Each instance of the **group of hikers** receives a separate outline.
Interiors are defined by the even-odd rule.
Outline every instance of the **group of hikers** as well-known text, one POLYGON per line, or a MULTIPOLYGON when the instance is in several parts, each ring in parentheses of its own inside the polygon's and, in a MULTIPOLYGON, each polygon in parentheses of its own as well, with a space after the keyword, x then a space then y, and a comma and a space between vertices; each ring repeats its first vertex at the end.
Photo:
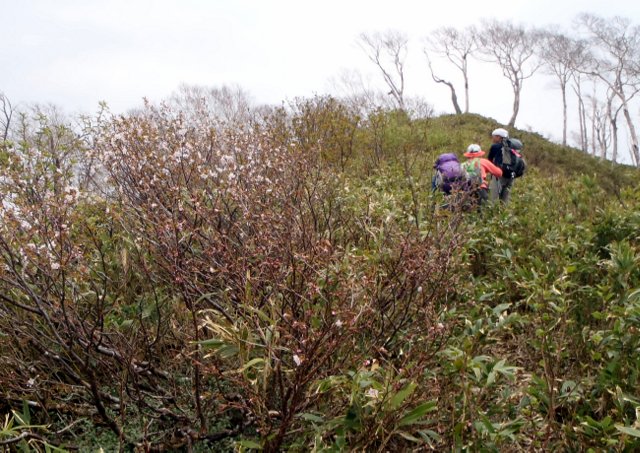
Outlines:
POLYGON ((479 144, 474 143, 469 145, 464 155, 468 160, 460 163, 455 153, 446 153, 439 156, 434 166, 435 172, 432 183, 433 190, 442 190, 446 195, 456 194, 470 196, 462 197, 466 201, 470 200, 479 208, 489 200, 493 201, 500 199, 504 204, 508 203, 514 179, 523 175, 526 167, 525 162, 520 152, 523 145, 519 140, 509 137, 508 131, 503 128, 497 128, 491 132, 492 144, 489 151, 488 158, 484 158, 485 153, 479 144))

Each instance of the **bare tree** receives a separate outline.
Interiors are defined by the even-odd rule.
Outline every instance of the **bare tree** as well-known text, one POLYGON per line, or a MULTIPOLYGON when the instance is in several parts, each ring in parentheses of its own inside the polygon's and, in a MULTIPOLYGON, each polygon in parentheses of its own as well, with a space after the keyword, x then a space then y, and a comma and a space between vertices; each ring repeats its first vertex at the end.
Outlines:
POLYGON ((405 106, 404 92, 405 84, 405 67, 404 67, 408 49, 408 39, 406 35, 397 31, 390 30, 383 33, 377 32, 373 34, 361 33, 359 40, 359 45, 365 52, 367 56, 381 71, 385 82, 390 90, 388 94, 392 96, 396 103, 397 108, 404 110, 405 106))
POLYGON ((410 97, 405 100, 406 110, 407 115, 413 119, 423 118, 421 119, 429 118, 433 117, 434 113, 434 106, 425 99, 419 96, 410 97))
POLYGON ((618 117, 622 107, 621 103, 616 103, 617 96, 614 90, 598 83, 599 79, 595 77, 591 77, 592 87, 592 93, 588 97, 591 108, 590 114, 588 115, 591 123, 591 131, 590 154, 594 156, 598 156, 603 159, 607 159, 609 149, 611 149, 611 160, 616 163, 618 159, 618 117), (606 94, 598 93, 601 88, 606 88, 606 94))
POLYGON ((629 104, 631 100, 639 90, 640 78, 637 61, 640 56, 640 27, 632 26, 628 19, 617 17, 608 20, 589 14, 583 14, 578 17, 578 23, 587 30, 597 53, 589 72, 594 76, 599 78, 614 94, 619 99, 629 132, 631 140, 631 157, 634 164, 640 167, 640 156, 637 133, 630 113, 629 104))
POLYGON ((98 110, 94 115, 83 114, 76 118, 76 126, 74 129, 78 131, 78 139, 83 144, 85 151, 77 160, 76 168, 74 169, 79 190, 82 192, 89 192, 98 193, 104 196, 109 193, 112 189, 107 183, 107 173, 95 153, 97 138, 104 133, 103 129, 109 126, 109 122, 112 115, 106 102, 100 102, 98 110))
POLYGON ((0 92, 0 132, 2 140, 6 141, 8 138, 11 122, 14 110, 12 105, 9 99, 3 94, 5 93, 0 92))
POLYGON ((567 87, 576 68, 582 68, 590 57, 587 49, 587 45, 586 41, 573 39, 563 34, 549 30, 542 33, 543 44, 540 48, 540 56, 544 65, 549 73, 556 76, 561 90, 563 107, 563 127, 562 144, 566 147, 567 141, 567 87))
MULTIPOLYGON (((613 104, 616 97, 614 90, 608 90, 607 96, 606 109, 606 113, 608 122, 611 128, 612 157, 612 161, 615 162, 617 161, 618 151, 618 117, 619 113, 622 108, 622 104, 619 104, 617 107, 613 104)), ((607 156, 602 155, 603 159, 607 156)))
POLYGON ((478 45, 475 36, 475 28, 470 28, 462 31, 451 27, 442 27, 432 32, 427 38, 427 45, 423 50, 427 58, 433 80, 437 83, 442 83, 448 86, 451 91, 452 103, 457 114, 461 113, 461 109, 457 100, 457 95, 453 83, 437 76, 433 69, 431 60, 429 56, 430 51, 437 55, 445 58, 457 68, 462 74, 464 82, 465 104, 465 113, 469 113, 469 88, 468 67, 469 57, 473 55, 477 50, 478 45))
POLYGON ((42 178, 44 184, 50 187, 56 195, 62 193, 65 189, 62 174, 77 187, 79 176, 79 169, 86 161, 87 147, 85 141, 74 128, 68 116, 57 106, 50 104, 46 105, 34 105, 27 111, 19 111, 14 131, 18 144, 15 151, 25 169, 28 167, 33 179, 28 184, 41 184, 36 178, 42 178), (53 173, 38 169, 44 161, 49 168, 56 170, 53 173))
POLYGON ((572 86, 573 90, 576 95, 578 102, 579 135, 580 148, 583 152, 587 152, 588 148, 587 119, 586 108, 582 91, 582 87, 584 80, 583 74, 576 72, 572 76, 573 81, 572 86))
POLYGON ((592 94, 590 97, 591 105, 591 154, 595 156, 596 152, 597 132, 597 119, 599 107, 598 105, 597 86, 597 82, 593 79, 592 94))
POLYGON ((428 64, 432 78, 436 83, 441 83, 446 85, 449 87, 451 94, 451 100, 456 114, 461 114, 462 111, 459 105, 456 91, 453 83, 445 79, 443 79, 437 76, 436 75, 433 69, 432 63, 430 59, 427 51, 425 50, 424 52, 428 62, 428 64))
POLYGON ((508 123, 509 127, 514 127, 519 110, 523 81, 533 75, 542 63, 535 60, 535 49, 539 39, 539 32, 515 25, 509 22, 494 21, 482 21, 483 30, 476 35, 479 43, 479 52, 489 61, 499 65, 504 76, 510 81, 514 95, 512 115, 508 123))
POLYGON ((388 104, 388 97, 384 96, 381 92, 375 90, 371 85, 369 78, 365 78, 361 72, 357 70, 347 70, 345 69, 337 76, 330 79, 333 90, 342 101, 350 106, 351 109, 357 110, 360 115, 365 116, 372 111, 378 106, 388 104))
POLYGON ((231 124, 246 124, 251 120, 253 104, 250 94, 237 85, 217 87, 212 87, 182 84, 170 98, 169 102, 188 115, 192 115, 197 121, 203 115, 210 119, 214 119, 231 124))
POLYGON ((608 150, 612 139, 611 127, 608 102, 602 102, 595 94, 590 97, 592 110, 591 114, 592 134, 592 150, 591 154, 595 157, 598 156, 603 159, 606 159, 608 150))

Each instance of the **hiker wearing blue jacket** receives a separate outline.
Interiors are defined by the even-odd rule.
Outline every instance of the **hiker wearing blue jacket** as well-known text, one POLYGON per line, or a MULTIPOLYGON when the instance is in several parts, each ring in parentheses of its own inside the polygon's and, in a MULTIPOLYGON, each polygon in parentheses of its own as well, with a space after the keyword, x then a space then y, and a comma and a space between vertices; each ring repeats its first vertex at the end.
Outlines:
MULTIPOLYGON (((490 195, 490 200, 494 201, 499 198, 504 204, 508 203, 512 186, 515 178, 515 174, 509 173, 503 171, 502 177, 492 177, 489 187, 490 195)), ((503 165, 502 151, 503 149, 503 141, 507 139, 509 135, 507 130, 502 128, 497 128, 491 133, 492 139, 492 144, 489 151, 488 158, 494 165, 502 169, 503 165)))

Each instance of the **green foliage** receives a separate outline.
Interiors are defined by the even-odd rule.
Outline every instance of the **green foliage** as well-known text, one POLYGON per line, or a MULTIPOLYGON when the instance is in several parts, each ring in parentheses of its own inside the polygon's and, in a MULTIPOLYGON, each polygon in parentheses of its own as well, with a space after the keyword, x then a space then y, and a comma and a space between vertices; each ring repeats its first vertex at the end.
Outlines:
POLYGON ((603 162, 524 131, 511 131, 524 142, 529 171, 515 183, 510 205, 488 205, 480 212, 462 212, 430 188, 433 161, 440 152, 461 153, 473 141, 487 149, 495 121, 471 114, 413 120, 403 112, 377 110, 363 114, 333 98, 299 99, 241 131, 213 123, 187 124, 181 114, 160 108, 110 120, 90 145, 67 128, 37 117, 36 129, 16 145, 3 145, 0 163, 7 176, 0 188, 18 209, 2 211, 0 222, 0 353, 3 408, 28 399, 37 410, 14 412, 6 418, 0 441, 28 434, 15 445, 47 450, 45 436, 62 445, 72 437, 80 448, 133 449, 210 449, 320 451, 400 451, 423 449, 464 451, 553 450, 632 451, 640 447, 640 193, 635 169, 603 162), (88 149, 102 164, 102 191, 71 187, 88 149), (44 429, 55 419, 56 430, 44 429))
POLYGON ((24 400, 22 410, 19 412, 14 410, 9 414, 5 415, 2 425, 0 425, 0 447, 13 449, 10 451, 60 453, 64 453, 68 450, 50 444, 41 433, 46 435, 47 427, 42 425, 35 425, 31 423, 31 413, 28 404, 24 400))

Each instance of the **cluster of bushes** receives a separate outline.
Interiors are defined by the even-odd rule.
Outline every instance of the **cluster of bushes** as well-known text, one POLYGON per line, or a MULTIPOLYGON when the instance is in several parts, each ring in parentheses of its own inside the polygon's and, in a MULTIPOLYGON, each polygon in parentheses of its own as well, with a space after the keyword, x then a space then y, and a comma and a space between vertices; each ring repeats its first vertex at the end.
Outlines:
MULTIPOLYGON (((209 115, 151 106, 131 114, 88 122, 82 136, 43 117, 2 148, 0 239, 0 411, 9 414, 0 436, 0 445, 28 445, 35 449, 92 447, 151 450, 191 449, 400 450, 420 447, 499 450, 516 445, 524 449, 634 447, 639 433, 636 419, 640 304, 638 254, 640 197, 627 168, 613 183, 606 172, 581 176, 557 163, 551 172, 536 166, 516 185, 513 203, 506 209, 498 205, 480 214, 441 208, 441 194, 430 192, 431 167, 436 155, 482 141, 494 122, 472 115, 414 120, 401 112, 378 111, 362 116, 332 98, 298 100, 288 109, 273 109, 242 124, 224 123, 209 115)), ((531 139, 529 162, 547 162, 555 154, 541 155, 531 139)), ((596 171, 606 165, 589 159, 596 171)))

